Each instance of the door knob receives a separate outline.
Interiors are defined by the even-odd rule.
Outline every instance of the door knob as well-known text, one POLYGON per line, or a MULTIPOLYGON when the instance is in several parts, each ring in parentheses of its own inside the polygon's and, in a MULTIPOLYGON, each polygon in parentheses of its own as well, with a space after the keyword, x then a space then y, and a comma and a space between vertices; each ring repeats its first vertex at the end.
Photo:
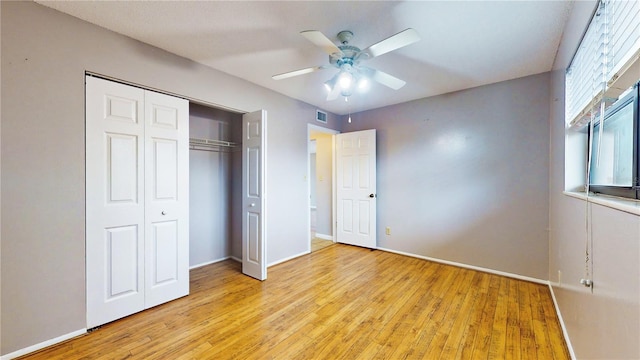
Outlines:
POLYGON ((255 203, 251 203, 250 206, 251 207, 255 207, 255 203))
POLYGON ((166 213, 167 212, 163 211, 162 210, 161 215, 166 215, 166 213))
POLYGON ((372 193, 372 194, 369 195, 370 198, 375 198, 376 196, 376 195, 372 193))

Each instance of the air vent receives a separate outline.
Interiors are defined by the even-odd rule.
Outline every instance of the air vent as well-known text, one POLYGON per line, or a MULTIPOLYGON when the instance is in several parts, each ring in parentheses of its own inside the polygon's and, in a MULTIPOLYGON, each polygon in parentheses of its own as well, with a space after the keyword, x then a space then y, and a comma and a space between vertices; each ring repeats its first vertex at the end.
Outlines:
POLYGON ((327 113, 319 110, 316 110, 316 120, 323 123, 327 123, 327 113))

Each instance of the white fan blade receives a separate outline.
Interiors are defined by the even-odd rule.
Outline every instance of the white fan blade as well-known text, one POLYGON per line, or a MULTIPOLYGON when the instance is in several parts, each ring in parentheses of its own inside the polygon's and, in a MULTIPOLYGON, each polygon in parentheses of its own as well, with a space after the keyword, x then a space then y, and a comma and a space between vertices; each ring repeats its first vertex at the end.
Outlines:
POLYGON ((367 54, 371 58, 375 57, 411 44, 420 40, 420 37, 416 30, 409 28, 388 38, 370 46, 361 52, 367 54))
POLYGON ((330 40, 321 32, 316 30, 310 30, 306 31, 302 31, 300 34, 310 41, 329 55, 339 54, 339 56, 343 56, 342 51, 330 40))
POLYGON ((403 87, 406 83, 406 82, 393 76, 381 71, 366 67, 359 67, 358 69, 362 74, 371 79, 392 89, 397 90, 403 87))
POLYGON ((327 66, 323 65, 324 66, 318 66, 302 69, 289 72, 275 75, 272 76, 272 79, 277 80, 285 79, 288 78, 305 74, 329 68, 331 66, 327 66))
POLYGON ((331 101, 337 99, 338 97, 341 93, 341 89, 339 85, 337 84, 336 83, 333 89, 328 95, 326 99, 326 101, 331 101))

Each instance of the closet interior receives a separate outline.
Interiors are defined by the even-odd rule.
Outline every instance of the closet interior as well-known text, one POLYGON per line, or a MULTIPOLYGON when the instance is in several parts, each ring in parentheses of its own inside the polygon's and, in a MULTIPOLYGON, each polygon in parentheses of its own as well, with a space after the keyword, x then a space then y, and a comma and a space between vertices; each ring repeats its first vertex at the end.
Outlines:
POLYGON ((229 258, 241 260, 242 240, 242 222, 241 215, 242 195, 241 191, 242 169, 241 141, 242 133, 242 115, 235 113, 194 103, 189 103, 189 216, 190 220, 189 231, 190 244, 189 265, 191 269, 229 258))

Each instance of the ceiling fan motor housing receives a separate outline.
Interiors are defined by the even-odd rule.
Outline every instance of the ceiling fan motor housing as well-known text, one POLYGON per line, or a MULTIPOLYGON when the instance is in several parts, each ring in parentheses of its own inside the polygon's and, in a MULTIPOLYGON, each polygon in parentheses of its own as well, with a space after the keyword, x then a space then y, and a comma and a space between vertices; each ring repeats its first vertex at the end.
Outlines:
POLYGON ((355 60, 356 56, 362 51, 358 47, 349 45, 341 45, 337 47, 343 52, 343 56, 330 56, 329 59, 330 63, 336 67, 341 68, 343 64, 348 64, 352 66, 357 64, 357 60, 355 60))
POLYGON ((337 36, 341 43, 344 45, 348 44, 348 42, 352 39, 354 35, 353 32, 352 32, 348 30, 343 30, 338 33, 337 36))

